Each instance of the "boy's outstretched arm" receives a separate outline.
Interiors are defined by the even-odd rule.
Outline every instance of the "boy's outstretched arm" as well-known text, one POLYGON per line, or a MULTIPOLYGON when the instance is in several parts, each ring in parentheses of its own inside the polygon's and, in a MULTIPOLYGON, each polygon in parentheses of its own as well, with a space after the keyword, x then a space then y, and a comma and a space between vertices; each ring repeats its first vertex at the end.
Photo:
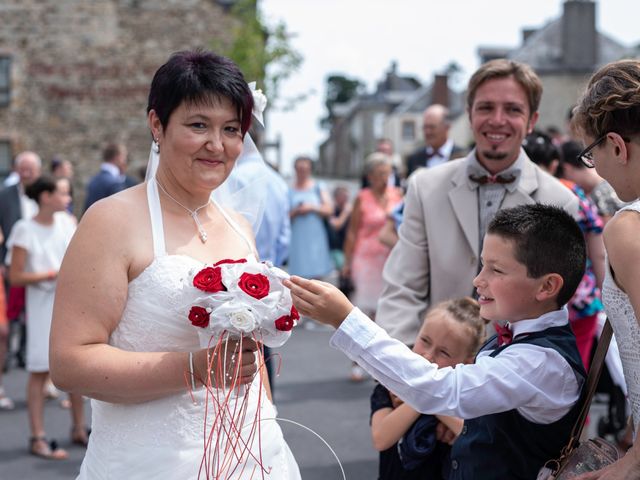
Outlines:
POLYGON ((297 310, 303 315, 332 326, 337 329, 353 309, 354 307, 345 295, 336 287, 328 283, 315 280, 309 280, 296 276, 291 276, 289 280, 284 280, 283 284, 291 290, 293 302, 297 310))

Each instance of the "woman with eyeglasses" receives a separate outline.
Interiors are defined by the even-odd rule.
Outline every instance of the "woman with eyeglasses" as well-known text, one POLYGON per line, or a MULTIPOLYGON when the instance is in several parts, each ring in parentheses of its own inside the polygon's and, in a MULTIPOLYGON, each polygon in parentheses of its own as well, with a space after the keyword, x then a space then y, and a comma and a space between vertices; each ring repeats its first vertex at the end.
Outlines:
MULTIPOLYGON (((640 60, 623 60, 606 65, 593 75, 576 110, 575 121, 586 147, 579 155, 585 166, 593 168, 610 183, 622 201, 633 202, 621 209, 606 225, 604 237, 608 260, 602 295, 607 313, 611 321, 619 348, 628 389, 628 399, 631 406, 634 430, 637 435, 640 418, 640 328, 638 321, 640 317, 640 98, 640 60)), ((636 442, 619 461, 602 470, 576 477, 581 480, 624 480, 640 478, 640 442, 636 442)))

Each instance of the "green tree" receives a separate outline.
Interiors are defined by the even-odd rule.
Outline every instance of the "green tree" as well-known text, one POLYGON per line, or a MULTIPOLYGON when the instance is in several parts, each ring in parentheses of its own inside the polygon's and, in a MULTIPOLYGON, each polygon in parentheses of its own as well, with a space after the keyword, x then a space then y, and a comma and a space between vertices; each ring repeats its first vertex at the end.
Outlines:
POLYGON ((280 21, 273 25, 268 25, 264 20, 255 0, 237 0, 231 9, 231 13, 235 20, 228 39, 215 42, 214 48, 237 63, 248 81, 255 81, 268 97, 270 106, 275 105, 278 99, 280 84, 298 70, 303 61, 302 55, 292 46, 290 41, 292 37, 284 22, 280 21))
POLYGON ((326 117, 321 120, 321 126, 324 128, 330 128, 335 118, 334 108, 336 104, 343 104, 348 102, 362 93, 364 88, 364 83, 357 79, 348 77, 344 75, 334 74, 327 77, 326 83, 327 85, 325 103, 328 112, 326 117))

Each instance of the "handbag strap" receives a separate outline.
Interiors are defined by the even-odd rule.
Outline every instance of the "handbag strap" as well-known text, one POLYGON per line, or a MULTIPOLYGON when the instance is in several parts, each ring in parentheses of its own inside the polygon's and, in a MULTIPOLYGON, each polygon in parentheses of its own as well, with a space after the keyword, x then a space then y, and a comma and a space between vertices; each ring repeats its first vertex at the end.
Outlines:
POLYGON ((582 433, 590 408, 592 399, 596 389, 602 370, 613 332, 611 324, 608 318, 606 319, 588 374, 585 386, 585 394, 583 398, 583 405, 573 430, 571 436, 567 449, 569 452, 573 447, 574 443, 578 442, 582 433))

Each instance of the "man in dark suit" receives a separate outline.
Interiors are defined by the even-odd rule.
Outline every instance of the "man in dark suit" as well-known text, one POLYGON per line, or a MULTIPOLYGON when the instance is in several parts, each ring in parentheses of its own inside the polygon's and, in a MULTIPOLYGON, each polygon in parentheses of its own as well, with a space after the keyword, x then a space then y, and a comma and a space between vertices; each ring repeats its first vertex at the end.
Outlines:
MULTIPOLYGON (((5 188, 0 194, 0 272, 5 281, 1 288, 5 288, 7 293, 6 298, 11 300, 11 308, 8 312, 9 321, 18 317, 24 303, 24 287, 12 287, 13 292, 9 296, 9 286, 7 280, 6 254, 7 254, 6 242, 15 223, 22 218, 30 218, 36 214, 38 210, 37 203, 25 196, 25 188, 36 180, 41 175, 41 159, 35 152, 26 151, 17 155, 15 161, 15 169, 19 178, 18 183, 5 188)), ((2 386, 1 372, 4 365, 9 332, 8 325, 0 325, 0 390, 2 386)), ((25 338, 24 325, 22 323, 20 337, 20 352, 16 353, 20 365, 24 365, 24 342, 25 338)), ((0 409, 12 407, 12 402, 0 391, 0 409)))
POLYGON ((25 188, 38 178, 41 173, 41 159, 35 152, 26 151, 17 155, 15 164, 19 179, 18 183, 6 188, 0 192, 0 227, 4 240, 0 246, 0 264, 5 264, 7 250, 5 242, 8 238, 15 223, 22 218, 30 218, 37 213, 37 204, 25 195, 25 188))
POLYGON ((126 147, 122 144, 114 143, 107 145, 103 152, 103 161, 99 173, 90 179, 87 189, 85 204, 85 211, 94 203, 99 200, 125 189, 125 174, 127 163, 127 157, 128 153, 126 147))
POLYGON ((448 138, 450 126, 449 112, 447 108, 439 104, 435 104, 428 107, 423 113, 423 133, 425 141, 425 146, 418 149, 407 158, 407 177, 419 167, 431 167, 465 155, 465 150, 453 144, 453 141, 448 138))

